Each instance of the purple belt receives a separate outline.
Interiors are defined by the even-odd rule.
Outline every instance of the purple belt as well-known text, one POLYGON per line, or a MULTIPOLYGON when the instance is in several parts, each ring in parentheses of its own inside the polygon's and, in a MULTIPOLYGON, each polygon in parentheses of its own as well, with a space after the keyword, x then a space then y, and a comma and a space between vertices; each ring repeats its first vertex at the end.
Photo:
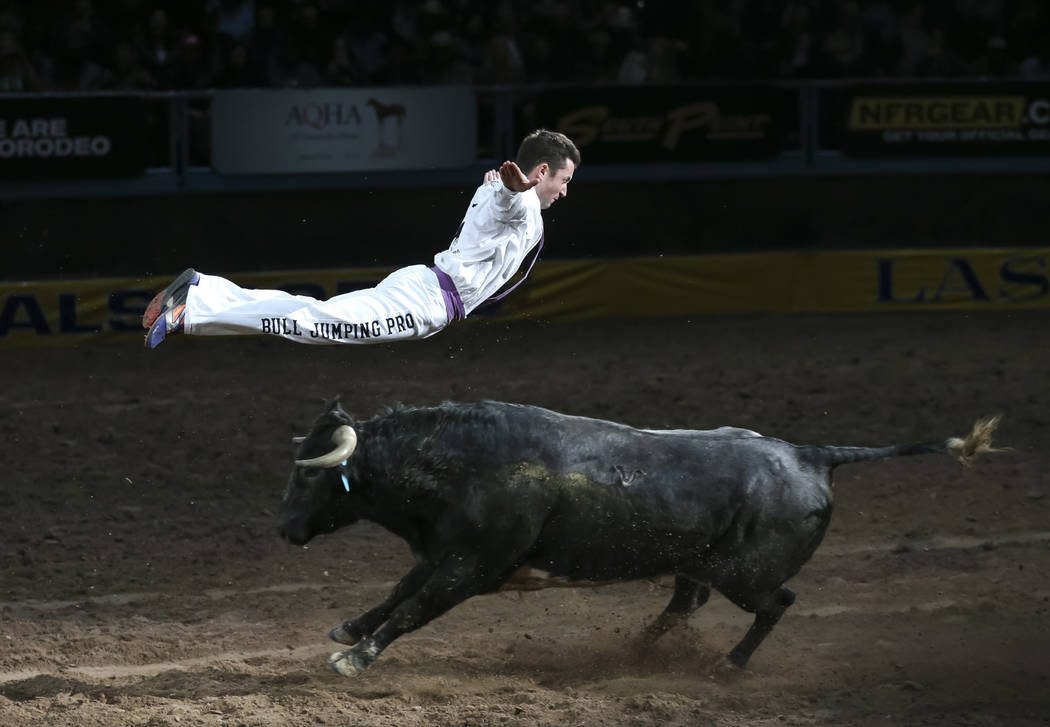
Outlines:
MULTIPOLYGON (((431 267, 438 278, 448 317, 450 323, 466 317, 465 309, 460 296, 450 276, 436 266, 431 267)), ((501 300, 522 284, 529 274, 537 261, 544 244, 544 235, 542 234, 536 247, 531 261, 523 276, 505 291, 495 294, 482 303, 483 305, 501 300)))
POLYGON ((432 266, 430 269, 434 272, 438 279, 449 323, 465 318, 466 315, 462 300, 450 276, 438 267, 432 266))

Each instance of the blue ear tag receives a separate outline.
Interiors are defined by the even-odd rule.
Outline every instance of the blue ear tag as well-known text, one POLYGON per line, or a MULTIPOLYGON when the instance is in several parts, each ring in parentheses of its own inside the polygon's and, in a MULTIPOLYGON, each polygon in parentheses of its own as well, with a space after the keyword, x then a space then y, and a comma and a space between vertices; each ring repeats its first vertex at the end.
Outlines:
MULTIPOLYGON (((340 473, 343 484, 346 491, 348 493, 350 492, 350 488, 348 480, 345 471, 341 470, 340 473)), ((340 463, 341 467, 345 467, 348 460, 344 460, 340 463)))

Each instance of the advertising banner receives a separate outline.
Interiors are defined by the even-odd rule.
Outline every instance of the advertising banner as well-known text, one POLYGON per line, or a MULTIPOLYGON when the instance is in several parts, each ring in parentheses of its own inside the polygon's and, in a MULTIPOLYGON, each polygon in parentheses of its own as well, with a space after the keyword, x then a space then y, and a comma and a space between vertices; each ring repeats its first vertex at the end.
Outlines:
POLYGON ((239 90, 217 91, 212 104, 212 165, 221 174, 271 174, 453 168, 465 167, 476 160, 476 102, 472 88, 444 86, 427 88, 387 87, 292 90, 239 90))
MULTIPOLYGON (((1050 309, 1050 248, 850 251, 803 253, 773 253, 571 261, 541 261, 524 286, 498 304, 480 308, 467 320, 483 317, 504 320, 535 318, 558 319, 688 315, 751 312, 782 312, 848 313, 907 311, 1009 311, 1035 308, 1050 309)), ((86 340, 142 340, 141 315, 154 293, 172 280, 168 277, 149 279, 91 279, 0 284, 0 347, 73 343, 86 340)), ((358 268, 354 269, 233 274, 228 277, 247 287, 278 289, 322 299, 376 284, 393 270, 386 268, 358 268)))
POLYGON ((585 163, 694 162, 717 160, 766 159, 780 155, 783 149, 789 97, 781 88, 762 86, 619 86, 553 89, 544 91, 536 100, 538 125, 558 130, 572 138, 581 150, 585 163))
POLYGON ((1002 311, 1050 307, 1050 248, 852 251, 764 253, 540 263, 526 285, 505 300, 502 308, 495 312, 500 318, 578 318, 656 316, 731 313, 843 313, 964 310, 973 311, 1002 311))
POLYGON ((843 153, 860 157, 1029 155, 1050 153, 1050 84, 1018 82, 914 85, 865 85, 853 87, 846 95, 846 131, 843 143, 843 153))
POLYGON ((0 98, 0 179, 18 181, 43 181, 55 179, 132 177, 144 175, 147 165, 147 107, 142 99, 118 97, 0 98))

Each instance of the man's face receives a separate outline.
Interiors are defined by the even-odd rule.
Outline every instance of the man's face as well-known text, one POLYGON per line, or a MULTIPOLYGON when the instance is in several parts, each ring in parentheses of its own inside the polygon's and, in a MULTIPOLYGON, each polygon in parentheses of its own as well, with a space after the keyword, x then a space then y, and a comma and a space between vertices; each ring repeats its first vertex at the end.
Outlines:
POLYGON ((562 167, 556 170, 552 169, 548 163, 541 164, 538 169, 541 175, 540 180, 535 189, 541 204, 541 209, 548 209, 557 199, 567 196, 567 185, 571 180, 576 167, 571 160, 565 159, 562 167))

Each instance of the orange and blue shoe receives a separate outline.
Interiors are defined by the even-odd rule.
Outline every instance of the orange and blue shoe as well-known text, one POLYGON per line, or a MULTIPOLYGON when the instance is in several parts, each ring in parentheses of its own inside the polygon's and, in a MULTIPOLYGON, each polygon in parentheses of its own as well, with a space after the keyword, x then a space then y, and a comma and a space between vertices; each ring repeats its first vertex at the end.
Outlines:
POLYGON ((166 339, 166 335, 183 331, 187 296, 189 288, 199 282, 200 274, 191 268, 184 271, 166 288, 155 296, 148 305, 142 319, 142 326, 148 330, 145 339, 146 348, 153 349, 166 339))

